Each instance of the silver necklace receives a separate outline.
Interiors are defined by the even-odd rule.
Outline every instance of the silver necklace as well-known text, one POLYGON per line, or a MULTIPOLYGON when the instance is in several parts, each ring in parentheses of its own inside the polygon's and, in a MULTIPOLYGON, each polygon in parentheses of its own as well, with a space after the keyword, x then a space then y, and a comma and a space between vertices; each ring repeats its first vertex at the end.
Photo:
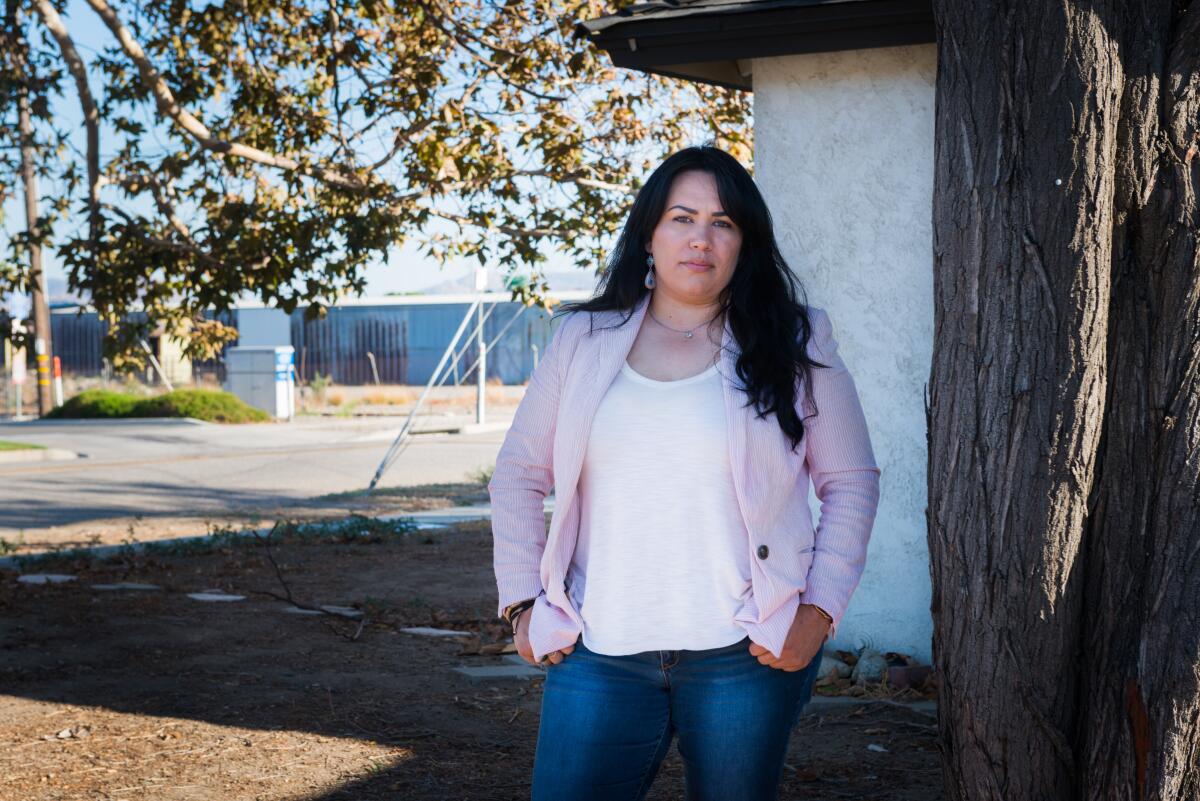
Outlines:
POLYGON ((716 316, 690 329, 683 330, 670 327, 663 323, 648 309, 647 310, 650 316, 657 324, 673 332, 683 334, 685 339, 692 339, 695 331, 709 324, 716 319, 716 316))

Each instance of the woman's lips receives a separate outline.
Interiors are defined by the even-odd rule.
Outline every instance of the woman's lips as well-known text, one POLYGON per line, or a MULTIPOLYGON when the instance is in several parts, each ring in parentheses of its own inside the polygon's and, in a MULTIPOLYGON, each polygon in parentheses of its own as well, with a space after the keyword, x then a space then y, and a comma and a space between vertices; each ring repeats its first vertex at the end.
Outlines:
POLYGON ((687 269, 698 272, 702 272, 710 269, 713 265, 709 263, 701 262, 683 262, 682 265, 687 269))

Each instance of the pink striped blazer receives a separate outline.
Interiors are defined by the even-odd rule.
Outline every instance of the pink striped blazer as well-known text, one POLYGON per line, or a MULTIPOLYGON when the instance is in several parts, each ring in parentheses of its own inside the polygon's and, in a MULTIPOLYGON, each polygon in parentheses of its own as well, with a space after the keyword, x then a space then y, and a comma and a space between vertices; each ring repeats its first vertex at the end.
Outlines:
MULTIPOLYGON (((811 392, 819 413, 805 422, 805 436, 794 452, 773 414, 759 420, 736 382, 737 344, 726 322, 721 360, 733 482, 748 536, 752 593, 736 620, 753 640, 778 656, 799 603, 813 603, 831 613, 836 628, 860 579, 879 497, 879 477, 864 416, 852 379, 839 356, 827 314, 811 307, 810 357, 829 367, 813 369, 811 392), (822 509, 815 530, 807 498, 810 479, 822 509)), ((565 580, 582 524, 577 486, 594 412, 629 353, 648 305, 648 293, 625 324, 609 329, 624 316, 616 312, 572 314, 562 321, 533 376, 501 448, 489 486, 500 613, 510 603, 537 596, 528 630, 535 658, 575 643, 582 629, 581 618, 568 596, 565 580), (553 489, 557 501, 547 533, 542 502, 553 489), (589 316, 594 316, 594 331, 589 333, 589 316)), ((797 398, 797 410, 803 410, 803 395, 797 398)))

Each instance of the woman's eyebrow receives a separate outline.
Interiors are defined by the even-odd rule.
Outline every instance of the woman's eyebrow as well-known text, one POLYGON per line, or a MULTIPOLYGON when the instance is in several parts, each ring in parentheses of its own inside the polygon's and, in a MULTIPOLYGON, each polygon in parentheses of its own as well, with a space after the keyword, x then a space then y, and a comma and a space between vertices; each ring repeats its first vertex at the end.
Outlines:
MULTIPOLYGON (((690 214, 699 214, 698 210, 689 208, 680 204, 676 204, 666 209, 669 210, 678 208, 690 214)), ((729 216, 725 211, 713 212, 713 216, 729 216)))

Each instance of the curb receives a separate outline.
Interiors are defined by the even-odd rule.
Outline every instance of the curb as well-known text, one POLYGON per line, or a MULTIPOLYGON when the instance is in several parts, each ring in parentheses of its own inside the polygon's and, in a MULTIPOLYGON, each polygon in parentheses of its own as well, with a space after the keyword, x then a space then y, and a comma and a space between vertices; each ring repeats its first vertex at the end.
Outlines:
POLYGON ((35 448, 33 449, 22 449, 7 451, 0 451, 0 465, 20 463, 31 463, 51 461, 71 460, 81 458, 81 454, 62 449, 52 448, 35 448))
MULTIPOLYGON (((61 556, 69 556, 73 558, 102 559, 131 549, 135 552, 207 540, 212 534, 200 534, 114 545, 80 546, 59 551, 47 551, 15 556, 0 557, 0 570, 22 571, 21 562, 26 561, 30 563, 27 567, 36 566, 40 559, 61 556)), ((272 530, 271 526, 255 529, 245 529, 229 532, 229 536, 239 539, 265 539, 272 530)), ((389 521, 411 518, 411 515, 399 514, 376 518, 380 520, 389 521)), ((420 521, 414 521, 420 530, 420 521)))
POLYGON ((151 418, 80 418, 58 419, 32 419, 16 421, 0 421, 0 425, 10 425, 48 427, 53 426, 106 425, 120 426, 125 425, 183 425, 208 426, 217 424, 193 418, 149 417, 151 418))

